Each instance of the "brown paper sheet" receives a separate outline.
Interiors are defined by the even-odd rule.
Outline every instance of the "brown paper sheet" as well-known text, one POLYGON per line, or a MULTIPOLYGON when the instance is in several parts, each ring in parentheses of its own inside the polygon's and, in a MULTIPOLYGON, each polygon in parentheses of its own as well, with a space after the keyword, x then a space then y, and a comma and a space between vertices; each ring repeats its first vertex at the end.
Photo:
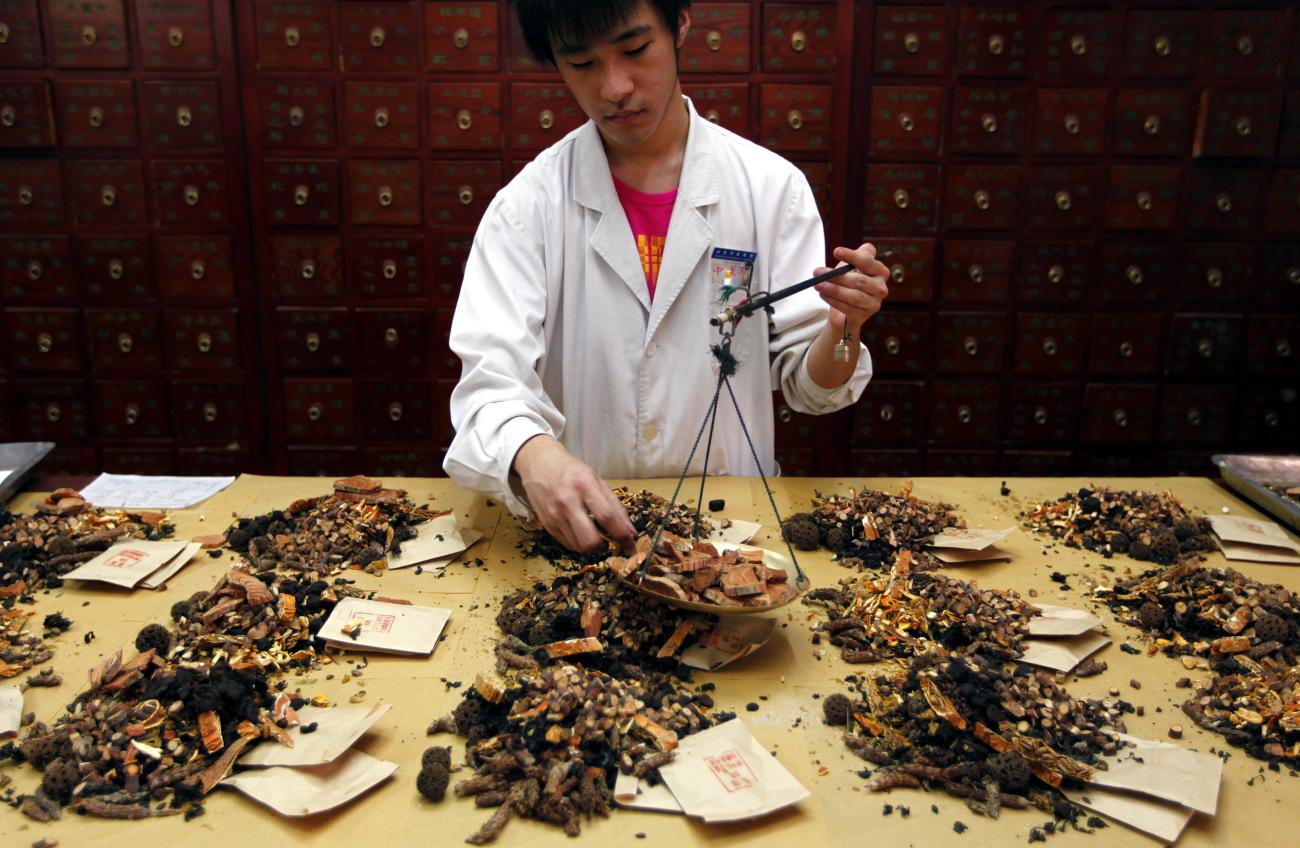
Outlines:
POLYGON ((298 710, 300 725, 289 729, 288 734, 293 743, 291 747, 271 741, 264 741, 239 760, 240 766, 276 766, 299 767, 322 765, 332 761, 347 751, 377 722, 391 710, 391 704, 379 704, 371 707, 346 708, 342 707, 324 708, 305 706, 298 710), (312 733, 302 734, 302 727, 316 724, 316 728, 312 733))
POLYGON ((1031 637, 1079 636, 1102 624, 1102 620, 1086 610, 1082 610, 1044 603, 1035 603, 1041 614, 1030 619, 1028 632, 1031 637))
POLYGON ((1129 744, 1114 757, 1107 757, 1108 769, 1095 771, 1089 784, 1148 795, 1211 815, 1217 812, 1218 800, 1223 764, 1218 756, 1159 741, 1143 739, 1124 734, 1115 735, 1129 744))
POLYGON ((436 518, 418 527, 416 537, 401 543, 401 554, 388 560, 388 569, 400 569, 422 565, 422 572, 435 572, 446 566, 449 559, 463 552, 481 539, 483 534, 474 528, 461 526, 454 512, 436 518))
POLYGON ((398 769, 398 764, 379 760, 359 751, 352 751, 324 765, 304 768, 277 767, 244 771, 227 777, 221 784, 235 788, 254 800, 285 816, 294 817, 312 815, 333 809, 351 801, 388 778, 398 769))
POLYGON ((1212 515, 1208 517, 1215 534, 1223 541, 1247 545, 1281 548, 1300 555, 1300 544, 1290 537, 1279 525, 1272 521, 1225 515, 1212 515))
POLYGON ((202 548, 201 543, 189 542, 177 556, 137 584, 140 588, 155 589, 165 588, 167 581, 176 574, 195 557, 202 548))
POLYGON ((1022 662, 1067 673, 1088 657, 1111 643, 1109 638, 1092 630, 1079 636, 1049 639, 1026 639, 1023 644, 1024 654, 1018 659, 1022 662))
POLYGON ((1195 814, 1193 810, 1182 806, 1120 791, 1111 790, 1091 785, 1082 789, 1062 788, 1063 793, 1072 801, 1135 829, 1151 835, 1167 843, 1175 843, 1195 814))

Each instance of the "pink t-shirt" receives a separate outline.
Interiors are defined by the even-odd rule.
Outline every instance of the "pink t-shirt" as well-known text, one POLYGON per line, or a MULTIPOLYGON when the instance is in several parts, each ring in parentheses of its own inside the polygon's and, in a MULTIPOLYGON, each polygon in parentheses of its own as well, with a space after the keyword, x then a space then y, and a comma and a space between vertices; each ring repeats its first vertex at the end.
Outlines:
POLYGON ((664 244, 677 194, 677 190, 661 193, 647 193, 639 191, 614 178, 613 182, 631 227, 646 278, 650 297, 653 301, 662 256, 664 244))

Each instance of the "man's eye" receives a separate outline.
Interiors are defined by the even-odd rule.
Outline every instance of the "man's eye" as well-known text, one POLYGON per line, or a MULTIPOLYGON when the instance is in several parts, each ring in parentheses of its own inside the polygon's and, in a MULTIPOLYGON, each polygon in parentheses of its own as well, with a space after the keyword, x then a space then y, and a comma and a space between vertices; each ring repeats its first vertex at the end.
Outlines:
POLYGON ((640 55, 642 53, 649 47, 650 41, 640 46, 629 51, 625 51, 625 55, 632 56, 640 55))
POLYGON ((584 70, 591 67, 593 65, 593 61, 589 60, 584 62, 570 62, 570 67, 576 70, 584 70))

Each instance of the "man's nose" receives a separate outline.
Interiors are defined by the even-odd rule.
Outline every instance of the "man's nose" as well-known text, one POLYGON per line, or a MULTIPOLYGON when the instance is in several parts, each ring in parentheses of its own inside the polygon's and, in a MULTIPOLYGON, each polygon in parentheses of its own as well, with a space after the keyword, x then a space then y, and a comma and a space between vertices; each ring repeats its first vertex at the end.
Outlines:
POLYGON ((601 91, 602 98, 611 103, 621 103, 630 96, 634 88, 632 77, 626 68, 619 61, 610 65, 602 82, 601 91))

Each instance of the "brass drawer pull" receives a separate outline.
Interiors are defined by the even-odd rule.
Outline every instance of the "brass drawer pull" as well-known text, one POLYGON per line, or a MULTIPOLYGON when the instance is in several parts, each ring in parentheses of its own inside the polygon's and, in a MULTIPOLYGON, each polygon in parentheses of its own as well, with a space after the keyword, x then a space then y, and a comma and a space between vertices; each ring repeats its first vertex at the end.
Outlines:
POLYGON ((978 284, 983 282, 984 278, 984 271, 982 265, 973 262, 968 269, 968 276, 971 281, 978 284))
POLYGON ((372 29, 369 35, 369 42, 372 47, 377 48, 382 47, 386 38, 385 28, 377 26, 372 29))
POLYGON ((1142 269, 1136 265, 1129 265, 1126 269, 1126 276, 1130 283, 1135 286, 1143 285, 1144 277, 1142 269))
POLYGON ((310 197, 310 192, 307 186, 303 185, 299 185, 295 187, 294 194, 294 203, 299 206, 304 206, 307 204, 310 197))
POLYGON ((385 279, 393 280, 397 275, 397 264, 394 260, 388 259, 382 263, 382 274, 385 279))
POLYGON ((123 278, 125 271, 124 263, 118 259, 111 259, 107 265, 109 278, 116 281, 123 278))
POLYGON ((299 106, 294 106, 290 108, 288 115, 289 124, 293 127, 299 127, 305 122, 305 110, 299 106))
POLYGON ((1042 426, 1047 424, 1049 420, 1049 413, 1045 406, 1037 406, 1033 413, 1033 418, 1036 424, 1042 426))
POLYGON ((205 354, 211 352, 213 345, 213 340, 210 334, 206 332, 202 332, 197 335, 196 346, 198 351, 205 354))
POLYGON ((1153 207, 1153 197, 1150 192, 1144 190, 1137 193, 1135 197, 1136 204, 1141 211, 1150 211, 1153 207))
POLYGON ((802 52, 805 48, 807 44, 807 38, 805 33, 801 30, 797 30, 791 34, 790 44, 792 49, 796 52, 802 52))
POLYGON ((904 132, 912 132, 915 128, 915 122, 912 116, 908 113, 901 113, 898 119, 899 125, 904 132))
POLYGON ((219 411, 217 405, 211 402, 207 402, 203 404, 202 415, 205 422, 212 423, 216 421, 219 411))
POLYGON ((192 124, 193 117, 192 112, 187 106, 178 106, 175 112, 175 118, 177 125, 183 128, 188 127, 192 124))
POLYGON ((109 185, 101 187, 100 196, 101 202, 104 206, 111 207, 115 205, 117 198, 117 193, 115 187, 109 185))
POLYGON ((47 354, 52 351, 54 344, 53 338, 48 332, 43 332, 38 334, 36 341, 36 346, 39 353, 43 354, 47 354))
POLYGON ((1129 416, 1126 409, 1121 408, 1114 410, 1112 418, 1117 427, 1126 428, 1129 423, 1129 416))
POLYGON ((386 108, 380 107, 375 109, 373 117, 373 121, 376 127, 381 128, 387 127, 389 123, 389 112, 386 108))
POLYGON ((995 133, 998 127, 998 122, 995 115, 991 113, 984 113, 981 118, 981 128, 987 133, 995 133))
POLYGON ((287 46, 292 47, 297 47, 301 41, 301 37, 299 29, 294 26, 289 26, 284 31, 284 40, 287 46))
POLYGON ((892 421, 895 416, 895 407, 891 404, 884 404, 880 411, 880 416, 881 420, 887 423, 892 421))
POLYGON ((539 125, 542 129, 547 130, 551 129, 554 125, 555 121, 554 115, 551 110, 543 110, 539 115, 539 125))
POLYGON ((787 121, 790 128, 796 131, 800 130, 803 125, 803 120, 801 112, 798 110, 790 110, 787 115, 787 121))
POLYGON ((183 45, 184 41, 184 31, 179 27, 174 26, 169 28, 168 35, 169 44, 174 47, 179 47, 183 45))
POLYGON ((1063 125, 1066 132, 1071 135, 1077 135, 1080 131, 1081 127, 1081 123, 1078 117, 1072 114, 1067 114, 1063 121, 1063 125))
POLYGON ((45 409, 45 417, 48 422, 53 423, 57 423, 61 418, 61 407, 55 403, 49 403, 45 409))
POLYGON ((318 402, 312 404, 307 411, 307 417, 312 422, 317 422, 322 418, 324 411, 323 406, 318 402))
POLYGON ((460 130, 465 131, 469 130, 472 125, 472 113, 468 110, 462 109, 457 114, 457 125, 460 130))
POLYGON ((315 332, 309 332, 305 338, 305 345, 308 351, 314 353, 318 351, 320 347, 321 341, 319 334, 315 332))
POLYGON ((1187 410, 1186 419, 1190 426, 1199 428, 1203 422, 1203 416, 1199 408, 1193 407, 1187 410))
POLYGON ((977 355, 979 350, 978 341, 973 337, 969 336, 964 339, 963 345, 963 349, 967 355, 972 356, 977 355))
POLYGON ((206 264, 200 259, 191 260, 190 267, 190 274, 192 278, 197 281, 201 280, 205 277, 206 271, 206 264))
POLYGON ((394 422, 400 422, 403 416, 403 405, 399 402, 392 402, 388 408, 389 419, 394 422))
POLYGON ((316 264, 311 260, 303 260, 300 265, 300 276, 304 279, 309 280, 314 278, 316 271, 316 264))
POLYGON ((474 199, 474 193, 472 187, 463 184, 458 190, 458 196, 459 202, 463 205, 470 205, 474 199))
POLYGON ((969 424, 973 417, 972 409, 967 405, 960 405, 957 411, 957 418, 960 423, 964 425, 969 424))
POLYGON ((1171 55, 1172 49, 1171 41, 1168 37, 1161 35, 1156 38, 1153 43, 1153 50, 1156 55, 1163 58, 1171 55))
POLYGON ((82 28, 82 42, 87 46, 92 46, 97 43, 98 37, 96 29, 93 26, 87 25, 82 28))
POLYGON ((1072 205, 1072 198, 1068 191, 1062 190, 1055 193, 1055 202, 1057 207, 1062 211, 1068 211, 1072 205))
POLYGON ((1058 351, 1058 344, 1054 337, 1049 336, 1044 338, 1042 345, 1042 350, 1045 355, 1050 357, 1056 355, 1058 351))
POLYGON ((914 32, 909 32, 904 35, 903 44, 905 51, 911 54, 915 54, 919 52, 921 44, 920 38, 918 34, 914 32))
POLYGON ((1053 265, 1048 269, 1047 276, 1048 280, 1053 284, 1059 284, 1064 281, 1066 274, 1065 267, 1059 265, 1053 265))
POLYGON ((88 122, 92 128, 101 128, 104 122, 105 116, 102 108, 98 107, 92 107, 88 113, 88 122))
POLYGON ((387 207, 392 204, 394 197, 391 187, 384 186, 379 189, 378 196, 378 201, 381 207, 387 207))
POLYGON ((721 49, 723 40, 721 32, 715 30, 707 32, 706 39, 707 47, 712 52, 716 52, 721 49))
POLYGON ((1002 35, 995 34, 989 37, 987 44, 988 51, 994 55, 1000 55, 1004 52, 1005 46, 1005 41, 1002 35))
POLYGON ((6 105, 0 108, 0 125, 7 127, 13 127, 16 123, 17 113, 14 106, 6 105))
POLYGON ((896 355, 900 353, 901 349, 901 344, 899 339, 895 336, 889 336, 886 340, 885 345, 886 351, 892 355, 896 355))
POLYGON ((470 34, 467 29, 462 28, 456 30, 453 36, 453 42, 455 47, 459 49, 465 49, 470 44, 470 34))
POLYGON ((132 352, 134 346, 133 337, 128 333, 124 332, 117 335, 117 344, 119 352, 123 354, 128 354, 132 352))
POLYGON ((1210 267, 1206 273, 1206 281, 1210 288, 1217 289, 1221 287, 1223 282, 1223 273, 1218 267, 1210 267))
POLYGON ((1081 34, 1076 34, 1070 38, 1070 47, 1073 54, 1079 56, 1085 55, 1087 51, 1087 39, 1081 34))
POLYGON ((1154 136, 1159 133, 1161 126, 1161 122, 1159 116, 1155 115, 1148 115, 1145 119, 1143 125, 1143 130, 1147 135, 1154 136))
POLYGON ((43 275, 43 264, 38 260, 30 260, 27 265, 27 277, 32 281, 38 281, 43 275))
POLYGON ((141 412, 140 407, 136 404, 132 403, 128 403, 124 409, 124 421, 129 426, 134 426, 139 420, 141 412))
POLYGON ((910 200, 909 193, 904 189, 900 188, 893 191, 893 201, 896 207, 900 209, 905 209, 908 207, 910 200))
POLYGON ((977 190, 974 195, 975 206, 981 211, 985 211, 989 209, 991 204, 991 198, 989 192, 982 190, 977 190))
POLYGON ((393 327, 385 328, 384 337, 384 342, 387 347, 392 348, 396 347, 399 343, 400 339, 399 333, 397 329, 393 327))
POLYGON ((189 185, 184 188, 183 195, 186 206, 194 207, 199 203, 201 195, 199 188, 197 186, 189 185))
POLYGON ((1125 341, 1120 343, 1119 348, 1119 352, 1123 358, 1130 358, 1134 355, 1135 349, 1131 342, 1125 341))

